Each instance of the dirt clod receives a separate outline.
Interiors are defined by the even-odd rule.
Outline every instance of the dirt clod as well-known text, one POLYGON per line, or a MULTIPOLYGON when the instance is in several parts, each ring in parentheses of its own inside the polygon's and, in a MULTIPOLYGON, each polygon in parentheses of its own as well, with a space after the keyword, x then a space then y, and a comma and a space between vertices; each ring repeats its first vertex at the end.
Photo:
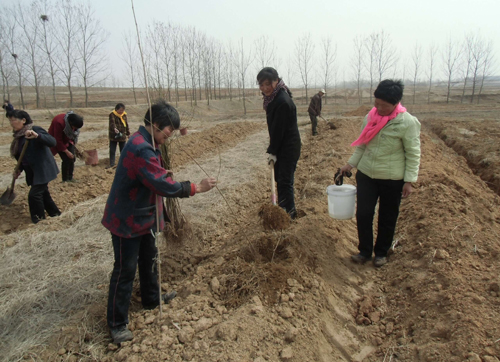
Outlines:
POLYGON ((290 218, 286 211, 280 207, 275 205, 263 204, 259 211, 259 215, 262 219, 263 225, 266 230, 282 230, 288 228, 290 224, 290 218))

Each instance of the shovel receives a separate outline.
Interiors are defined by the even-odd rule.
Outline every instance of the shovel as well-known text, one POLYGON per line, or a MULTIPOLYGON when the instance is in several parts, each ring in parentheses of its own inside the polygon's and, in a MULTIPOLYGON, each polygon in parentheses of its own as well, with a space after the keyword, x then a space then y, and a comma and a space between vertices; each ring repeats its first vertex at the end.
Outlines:
MULTIPOLYGON (((15 195, 14 191, 15 181, 17 179, 13 176, 11 187, 6 190, 2 195, 0 198, 0 204, 5 205, 11 205, 16 197, 16 193, 15 195)), ((25 140, 25 142, 19 158, 16 166, 13 173, 17 173, 20 167, 21 163, 26 151, 29 141, 30 140, 25 140)))
POLYGON ((270 161, 271 171, 271 200, 273 205, 277 205, 276 189, 275 182, 275 176, 274 165, 274 161, 270 161))
POLYGON ((330 129, 335 129, 337 128, 333 122, 329 121, 328 121, 324 118, 321 116, 318 117, 320 118, 326 122, 330 129))

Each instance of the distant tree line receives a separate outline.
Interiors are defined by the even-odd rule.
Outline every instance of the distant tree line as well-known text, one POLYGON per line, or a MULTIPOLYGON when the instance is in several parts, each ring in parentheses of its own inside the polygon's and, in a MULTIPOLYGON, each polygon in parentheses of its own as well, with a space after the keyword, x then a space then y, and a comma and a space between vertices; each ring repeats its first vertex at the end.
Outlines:
MULTIPOLYGON (((448 103, 452 88, 461 87, 461 102, 478 102, 486 81, 494 69, 493 44, 478 32, 466 34, 462 40, 450 38, 440 45, 432 44, 425 49, 417 42, 410 56, 403 56, 393 43, 390 35, 383 30, 366 35, 357 35, 353 39, 347 67, 340 69, 337 48, 332 35, 316 40, 308 33, 296 39, 293 53, 279 53, 275 42, 267 36, 261 36, 252 42, 242 38, 235 44, 215 39, 194 28, 160 21, 156 21, 141 29, 140 36, 146 62, 146 75, 154 96, 165 98, 171 102, 189 101, 193 106, 203 100, 208 103, 217 99, 242 99, 245 113, 248 88, 255 94, 255 75, 262 67, 271 66, 277 69, 290 87, 292 79, 300 79, 300 83, 292 85, 305 90, 305 103, 312 95, 308 93, 312 86, 333 90, 326 95, 325 102, 329 102, 329 94, 334 93, 342 82, 347 102, 347 84, 355 87, 358 104, 364 103, 363 90, 367 90, 370 102, 377 83, 385 77, 402 78, 407 83, 407 94, 415 104, 417 86, 427 85, 427 102, 431 101, 432 89, 440 78, 440 84, 446 83, 448 103)), ((74 84, 85 88, 85 106, 89 106, 89 94, 94 86, 105 85, 112 76, 109 65, 110 60, 104 49, 108 34, 97 18, 92 6, 69 0, 34 0, 28 5, 19 4, 5 9, 0 15, 0 70, 4 97, 9 98, 11 89, 16 88, 24 109, 24 87, 29 86, 36 90, 36 107, 57 106, 56 86, 65 86, 68 91, 72 107, 74 84), (45 94, 45 89, 52 89, 51 94, 45 94)), ((143 88, 145 84, 135 32, 130 31, 123 35, 123 51, 118 55, 126 66, 126 84, 132 87, 135 103, 139 102, 137 88, 143 88)))

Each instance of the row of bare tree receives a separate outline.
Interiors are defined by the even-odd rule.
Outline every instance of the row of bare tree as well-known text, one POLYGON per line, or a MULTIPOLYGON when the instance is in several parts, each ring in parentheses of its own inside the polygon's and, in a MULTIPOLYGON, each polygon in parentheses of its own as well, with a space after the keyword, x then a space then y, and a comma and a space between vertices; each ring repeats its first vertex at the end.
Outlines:
MULTIPOLYGON (((363 89, 368 89, 371 103, 373 90, 380 80, 387 77, 402 78, 413 86, 413 103, 416 98, 416 88, 424 83, 428 85, 427 102, 431 100, 432 88, 438 77, 446 82, 448 103, 452 87, 458 84, 462 86, 461 102, 478 100, 486 80, 493 70, 493 44, 478 33, 467 34, 462 42, 450 39, 440 49, 435 43, 424 50, 420 44, 416 43, 410 57, 404 57, 399 49, 393 45, 390 35, 383 31, 355 36, 348 66, 340 72, 337 45, 330 35, 316 40, 309 33, 298 38, 292 54, 279 53, 275 42, 266 36, 259 37, 252 43, 245 43, 243 37, 235 45, 230 42, 223 43, 194 28, 156 21, 144 29, 140 35, 143 46, 146 71, 143 72, 137 45, 137 36, 131 32, 124 35, 122 51, 117 52, 126 65, 127 79, 126 83, 131 86, 137 104, 137 89, 145 86, 143 74, 147 74, 148 82, 156 96, 165 98, 172 102, 189 101, 195 105, 204 98, 208 104, 214 99, 238 97, 242 99, 245 113, 248 87, 255 91, 255 75, 263 66, 272 66, 279 70, 289 86, 292 79, 300 79, 300 83, 293 86, 305 89, 305 103, 309 100, 311 85, 336 90, 342 73, 343 88, 347 88, 346 75, 357 90, 358 103, 363 103, 363 89), (466 89, 471 89, 470 99, 466 93, 466 89)), ((104 46, 107 33, 95 15, 91 6, 67 0, 35 0, 28 5, 17 4, 0 13, 0 69, 4 96, 9 97, 10 86, 16 85, 22 104, 25 108, 23 89, 27 84, 35 89, 37 107, 41 107, 42 97, 47 107, 47 99, 44 89, 52 87, 52 105, 57 105, 56 86, 67 86, 72 107, 74 83, 85 89, 85 106, 89 105, 89 93, 93 86, 105 84, 110 72, 104 46)))
POLYGON ((37 108, 42 106, 42 97, 47 107, 47 95, 43 93, 46 86, 52 87, 52 106, 57 106, 56 86, 63 85, 67 87, 70 98, 70 106, 73 106, 73 91, 74 83, 85 88, 85 105, 88 106, 90 89, 101 82, 108 76, 106 56, 104 52, 104 44, 107 34, 95 15, 95 11, 89 4, 75 3, 71 0, 57 0, 53 2, 46 0, 35 0, 28 4, 19 4, 9 7, 3 7, 0 17, 0 71, 4 97, 10 98, 10 85, 15 84, 18 89, 23 109, 25 106, 25 97, 23 88, 27 85, 34 88, 37 108))

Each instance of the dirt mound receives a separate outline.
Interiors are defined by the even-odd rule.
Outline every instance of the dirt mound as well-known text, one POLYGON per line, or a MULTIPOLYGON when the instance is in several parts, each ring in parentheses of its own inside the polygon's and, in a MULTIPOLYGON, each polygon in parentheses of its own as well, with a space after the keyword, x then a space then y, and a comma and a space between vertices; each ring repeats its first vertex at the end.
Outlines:
POLYGON ((372 107, 364 105, 362 105, 356 109, 348 112, 343 113, 343 116, 349 117, 356 116, 366 116, 372 108, 372 107))
POLYGON ((291 219, 284 209, 278 206, 274 205, 267 204, 263 204, 259 210, 259 216, 262 220, 263 225, 265 230, 282 230, 287 228, 290 224, 291 219))

